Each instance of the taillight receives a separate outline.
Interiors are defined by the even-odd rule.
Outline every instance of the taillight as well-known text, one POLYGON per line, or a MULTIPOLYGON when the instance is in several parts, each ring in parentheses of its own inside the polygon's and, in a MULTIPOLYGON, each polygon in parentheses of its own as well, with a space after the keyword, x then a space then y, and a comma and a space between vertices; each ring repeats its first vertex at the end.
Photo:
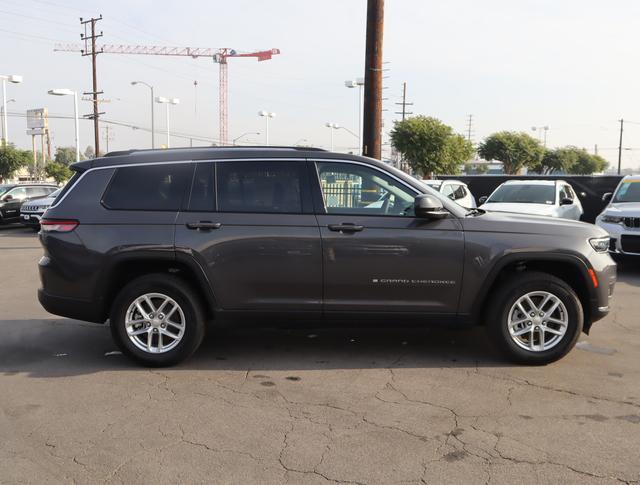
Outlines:
POLYGON ((73 231, 79 224, 79 222, 74 220, 62 220, 48 219, 44 219, 40 221, 41 230, 44 232, 55 232, 64 233, 73 231))

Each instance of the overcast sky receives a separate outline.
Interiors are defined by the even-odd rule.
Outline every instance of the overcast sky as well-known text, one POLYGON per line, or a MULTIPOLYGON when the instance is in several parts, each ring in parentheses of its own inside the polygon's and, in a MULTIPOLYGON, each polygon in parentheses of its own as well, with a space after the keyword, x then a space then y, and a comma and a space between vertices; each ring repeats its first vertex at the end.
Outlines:
MULTIPOLYGON (((385 133, 392 128, 405 80, 413 112, 437 117, 465 135, 468 115, 473 114, 474 142, 497 130, 523 130, 534 134, 530 127, 549 125, 548 146, 575 145, 593 151, 595 143, 610 162, 617 163, 619 117, 640 122, 640 66, 638 59, 640 40, 640 2, 632 0, 517 0, 386 0, 384 42, 385 78, 385 133)), ((328 147, 331 135, 323 123, 330 121, 357 131, 357 91, 345 88, 343 81, 363 75, 366 0, 294 0, 124 1, 0 0, 1 74, 23 74, 23 85, 8 84, 9 113, 21 113, 30 108, 47 107, 52 115, 73 115, 72 99, 46 95, 48 89, 59 87, 88 92, 91 88, 91 61, 77 53, 53 52, 54 42, 79 42, 79 17, 104 16, 98 27, 104 32, 103 43, 209 47, 230 47, 240 51, 280 48, 282 54, 259 64, 254 58, 229 60, 230 139, 247 132, 262 132, 243 139, 255 143, 264 142, 264 120, 257 116, 258 109, 277 113, 270 126, 271 143, 287 145, 301 142, 328 147)), ((98 58, 99 88, 104 91, 103 118, 150 128, 149 91, 129 83, 139 79, 155 85, 157 95, 181 98, 179 105, 171 108, 171 131, 213 139, 218 138, 218 66, 205 57, 200 59, 102 54, 98 58)), ((109 150, 150 146, 150 133, 112 125, 109 150)), ((640 124, 626 123, 624 147, 623 167, 640 167, 640 124)), ((54 146, 73 146, 73 120, 50 119, 54 146)), ((30 147, 24 118, 9 116, 9 139, 25 149, 30 147)), ((335 132, 335 148, 344 152, 357 145, 357 139, 345 130, 335 132)), ((81 147, 93 144, 92 125, 86 120, 81 123, 81 147)), ((165 108, 156 104, 156 129, 165 130, 165 108)), ((174 138, 171 146, 188 145, 190 140, 174 138)), ((91 104, 80 102, 80 113, 89 113, 91 104)))

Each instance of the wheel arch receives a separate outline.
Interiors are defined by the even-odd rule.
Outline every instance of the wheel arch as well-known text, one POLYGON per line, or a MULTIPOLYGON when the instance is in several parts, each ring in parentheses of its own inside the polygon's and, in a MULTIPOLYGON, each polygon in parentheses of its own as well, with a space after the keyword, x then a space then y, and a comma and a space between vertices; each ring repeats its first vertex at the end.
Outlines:
POLYGON ((132 253, 114 259, 109 267, 105 272, 101 279, 107 282, 100 290, 101 312, 105 321, 108 317, 112 304, 120 290, 130 281, 140 276, 155 273, 167 273, 172 274, 180 278, 190 285, 202 300, 207 318, 212 320, 217 303, 208 279, 202 268, 190 255, 161 253, 150 254, 146 253, 132 253))
POLYGON ((591 302, 596 295, 589 272, 590 267, 586 261, 578 255, 570 253, 558 254, 547 254, 529 253, 527 254, 513 254, 505 256, 496 263, 486 278, 481 290, 475 299, 472 309, 473 315, 477 316, 479 324, 483 322, 491 300, 490 296, 492 291, 498 287, 512 275, 524 271, 534 271, 548 273, 564 281, 571 286, 578 296, 582 305, 584 314, 584 332, 588 333, 591 323, 591 302))

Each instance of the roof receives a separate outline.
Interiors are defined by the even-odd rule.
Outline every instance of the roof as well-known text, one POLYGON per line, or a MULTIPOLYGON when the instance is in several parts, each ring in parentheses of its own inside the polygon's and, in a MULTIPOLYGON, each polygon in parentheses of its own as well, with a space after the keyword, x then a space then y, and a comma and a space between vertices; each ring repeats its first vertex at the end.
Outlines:
POLYGON ((558 182, 565 182, 562 180, 543 180, 537 179, 533 180, 521 179, 516 180, 508 180, 503 183, 506 185, 539 185, 554 186, 558 182))
POLYGON ((627 182, 640 182, 640 175, 628 175, 624 177, 623 177, 622 181, 627 182))
POLYGON ((17 182, 13 183, 4 183, 0 184, 1 187, 9 187, 30 186, 34 186, 53 187, 57 187, 59 186, 54 183, 40 182, 17 182))
POLYGON ((236 147, 206 147, 132 150, 112 152, 102 157, 74 163, 71 167, 77 170, 82 171, 92 168, 119 165, 195 160, 238 159, 283 158, 295 158, 299 159, 310 158, 363 160, 372 163, 372 159, 355 155, 329 152, 322 149, 307 147, 241 146, 236 147))

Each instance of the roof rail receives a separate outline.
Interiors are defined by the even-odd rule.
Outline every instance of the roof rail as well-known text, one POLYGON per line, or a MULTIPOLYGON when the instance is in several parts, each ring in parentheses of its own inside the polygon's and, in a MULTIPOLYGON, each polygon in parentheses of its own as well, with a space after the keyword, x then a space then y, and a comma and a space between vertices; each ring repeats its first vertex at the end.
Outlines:
POLYGON ((200 147, 177 147, 165 149, 133 149, 109 152, 103 156, 106 157, 124 156, 136 153, 155 151, 160 151, 164 152, 169 151, 176 151, 205 150, 209 149, 214 150, 283 150, 312 151, 316 151, 327 152, 324 148, 312 147, 288 146, 253 146, 222 146, 200 147))

